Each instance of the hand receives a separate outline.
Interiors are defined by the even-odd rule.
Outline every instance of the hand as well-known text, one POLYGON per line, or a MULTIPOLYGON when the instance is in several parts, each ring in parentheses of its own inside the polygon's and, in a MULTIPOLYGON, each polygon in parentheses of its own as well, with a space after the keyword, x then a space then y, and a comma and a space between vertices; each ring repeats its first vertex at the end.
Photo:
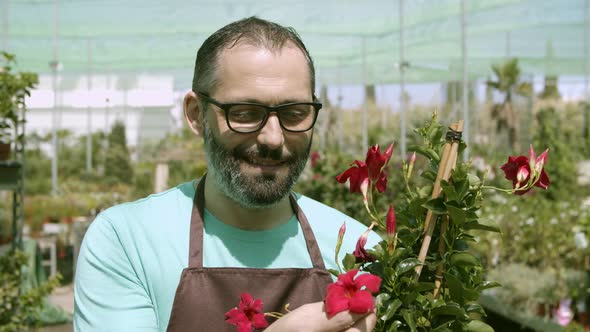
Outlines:
POLYGON ((279 319, 267 328, 264 332, 298 332, 302 331, 311 332, 368 332, 372 331, 376 323, 376 316, 374 313, 364 314, 353 314, 347 311, 341 312, 328 319, 324 309, 324 302, 316 302, 304 305, 292 311, 279 319))

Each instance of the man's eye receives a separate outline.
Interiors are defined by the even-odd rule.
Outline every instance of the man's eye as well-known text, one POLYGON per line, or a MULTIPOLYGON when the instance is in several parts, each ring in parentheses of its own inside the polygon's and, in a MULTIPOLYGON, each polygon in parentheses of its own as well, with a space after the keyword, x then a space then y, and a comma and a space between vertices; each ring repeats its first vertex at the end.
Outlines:
POLYGON ((311 112, 310 110, 302 109, 288 109, 286 110, 282 110, 280 114, 281 114, 281 119, 284 121, 293 122, 297 122, 302 121, 308 118, 311 112))
POLYGON ((233 110, 229 113, 230 121, 241 122, 251 122, 260 121, 264 115, 264 113, 259 110, 255 109, 242 109, 240 110, 233 111, 235 110, 233 110))

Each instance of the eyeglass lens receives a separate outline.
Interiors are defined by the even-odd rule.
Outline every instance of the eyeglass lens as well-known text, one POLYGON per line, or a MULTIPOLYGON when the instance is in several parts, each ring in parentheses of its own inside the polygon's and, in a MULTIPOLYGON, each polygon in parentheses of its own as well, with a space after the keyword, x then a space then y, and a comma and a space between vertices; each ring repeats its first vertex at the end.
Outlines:
MULTIPOLYGON (((234 105, 228 109, 227 115, 230 127, 234 130, 244 132, 254 131, 258 129, 267 115, 267 110, 263 107, 252 105, 234 105)), ((276 112, 281 124, 285 129, 295 131, 304 131, 310 129, 313 124, 315 115, 314 106, 302 104, 300 105, 291 105, 280 108, 276 112)))

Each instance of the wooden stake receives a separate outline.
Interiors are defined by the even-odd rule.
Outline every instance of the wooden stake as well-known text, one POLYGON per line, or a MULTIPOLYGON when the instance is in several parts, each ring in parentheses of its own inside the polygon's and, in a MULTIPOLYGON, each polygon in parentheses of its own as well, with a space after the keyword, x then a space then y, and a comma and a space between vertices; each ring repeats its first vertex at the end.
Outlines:
MULTIPOLYGON (((454 140, 452 141, 447 141, 445 145, 439 166, 439 168, 431 197, 433 199, 440 196, 441 190, 440 182, 443 180, 448 181, 451 171, 455 166, 457 159, 459 141, 454 140)), ((425 224, 425 233, 423 242, 419 254, 418 258, 422 264, 425 262, 425 261, 436 223, 436 219, 432 220, 432 211, 428 209, 425 224)), ((460 120, 458 124, 451 124, 448 129, 459 132, 462 132, 464 121, 460 120)), ((423 265, 419 265, 415 269, 415 280, 417 281, 422 271, 423 265)))
MULTIPOLYGON (((446 246, 444 239, 444 236, 448 227, 449 220, 448 216, 444 216, 440 234, 438 250, 442 258, 445 252, 446 246)), ((439 297, 442 284, 443 277, 442 272, 443 274, 443 263, 441 262, 437 267, 435 275, 435 288, 433 294, 435 299, 439 297)))

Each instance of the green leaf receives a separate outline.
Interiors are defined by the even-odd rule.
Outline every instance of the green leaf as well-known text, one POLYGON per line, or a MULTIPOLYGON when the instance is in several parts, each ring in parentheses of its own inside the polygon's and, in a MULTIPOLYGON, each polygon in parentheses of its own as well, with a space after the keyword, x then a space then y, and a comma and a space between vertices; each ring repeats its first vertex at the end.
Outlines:
POLYGON ((465 306, 465 311, 468 313, 476 313, 484 317, 486 316, 486 315, 485 311, 482 306, 476 303, 470 303, 465 306))
POLYGON ((442 324, 437 327, 438 328, 433 329, 433 332, 452 332, 452 330, 447 327, 446 324, 442 324))
POLYGON ((472 289, 464 289, 463 292, 465 301, 476 301, 478 300, 480 296, 480 292, 478 290, 472 289))
POLYGON ((347 253, 344 258, 342 262, 345 270, 348 271, 354 268, 354 264, 356 263, 356 257, 353 255, 349 253, 347 253))
POLYGON ((438 197, 434 199, 432 199, 423 204, 421 206, 430 210, 434 213, 437 214, 445 214, 448 212, 447 211, 443 197, 438 197))
POLYGON ((475 320, 471 320, 467 325, 467 330, 465 331, 472 332, 494 332, 493 328, 481 321, 475 320))
POLYGON ((454 182, 455 190, 458 194, 461 200, 467 193, 470 185, 468 180, 467 179, 464 179, 454 182))
MULTIPOLYGON (((395 263, 396 262, 400 259, 408 255, 409 253, 409 249, 405 248, 400 246, 401 247, 396 248, 393 254, 392 261, 393 262, 395 263)), ((383 242, 385 242, 384 240, 383 242)))
POLYGON ((476 221, 480 218, 479 217, 475 211, 477 210, 477 209, 473 207, 466 211, 466 221, 476 221))
POLYGON ((340 273, 340 272, 334 269, 328 269, 329 272, 333 275, 337 277, 340 273))
POLYGON ((403 311, 402 309, 402 315, 404 319, 410 328, 410 331, 412 332, 416 332, 416 325, 415 312, 412 310, 408 309, 404 309, 403 311))
POLYGON ((466 215, 466 211, 460 208, 453 206, 449 204, 446 204, 446 207, 452 222, 456 225, 461 225, 465 223, 466 215))
POLYGON ((467 252, 456 252, 451 255, 451 256, 449 260, 450 264, 457 266, 481 266, 481 263, 479 259, 473 255, 467 252))
POLYGON ((431 181, 432 182, 434 182, 436 179, 437 174, 433 171, 429 170, 426 170, 420 175, 424 178, 431 181))
POLYGON ((458 251, 466 251, 469 249, 469 245, 467 242, 467 241, 460 239, 457 240, 456 239, 453 245, 453 250, 458 251))
POLYGON ((396 269, 396 275, 398 276, 403 274, 413 269, 417 266, 422 265, 422 263, 416 258, 408 258, 399 263, 399 264, 396 269))
POLYGON ((478 221, 472 221, 468 222, 463 225, 463 228, 467 230, 474 229, 482 230, 501 233, 501 231, 499 227, 494 221, 487 219, 480 219, 478 223, 478 221))
POLYGON ((412 289, 416 291, 421 293, 425 291, 429 291, 434 289, 435 286, 434 283, 430 282, 417 282, 412 289))
POLYGON ((484 281, 479 288, 482 290, 485 289, 493 288, 497 287, 501 287, 503 286, 499 283, 494 281, 484 281))
POLYGON ((422 155, 430 160, 438 162, 440 158, 437 152, 433 149, 422 146, 418 146, 414 145, 415 146, 411 146, 407 149, 410 151, 414 151, 419 154, 422 155))
POLYGON ((433 189, 432 186, 428 185, 427 186, 421 187, 418 192, 419 193, 419 197, 425 197, 423 198, 429 197, 431 196, 432 190, 433 189))
POLYGON ((390 319, 393 317, 402 304, 401 300, 397 299, 396 299, 390 303, 387 307, 384 314, 380 317, 381 320, 386 321, 390 319))
POLYGON ((461 282, 458 278, 453 275, 448 273, 444 273, 444 277, 446 281, 447 287, 449 291, 451 299, 455 302, 459 303, 460 305, 464 305, 464 300, 463 287, 461 282))
POLYGON ((389 293, 381 293, 375 297, 375 306, 379 308, 384 303, 389 300, 391 296, 390 295, 389 293))
POLYGON ((402 324, 399 320, 396 320, 392 322, 387 331, 388 332, 397 332, 399 327, 403 325, 402 324))
POLYGON ((439 124, 439 126, 434 125, 430 127, 428 131, 428 137, 431 143, 435 144, 439 142, 440 142, 441 138, 443 134, 442 128, 439 124))
POLYGON ((460 307, 457 303, 452 303, 452 302, 445 305, 441 306, 435 308, 431 311, 434 316, 447 315, 456 316, 454 317, 460 318, 466 315, 466 313, 464 309, 460 307))
POLYGON ((444 193, 449 201, 451 200, 458 201, 460 200, 459 196, 455 189, 455 187, 444 180, 441 180, 441 187, 444 193))

